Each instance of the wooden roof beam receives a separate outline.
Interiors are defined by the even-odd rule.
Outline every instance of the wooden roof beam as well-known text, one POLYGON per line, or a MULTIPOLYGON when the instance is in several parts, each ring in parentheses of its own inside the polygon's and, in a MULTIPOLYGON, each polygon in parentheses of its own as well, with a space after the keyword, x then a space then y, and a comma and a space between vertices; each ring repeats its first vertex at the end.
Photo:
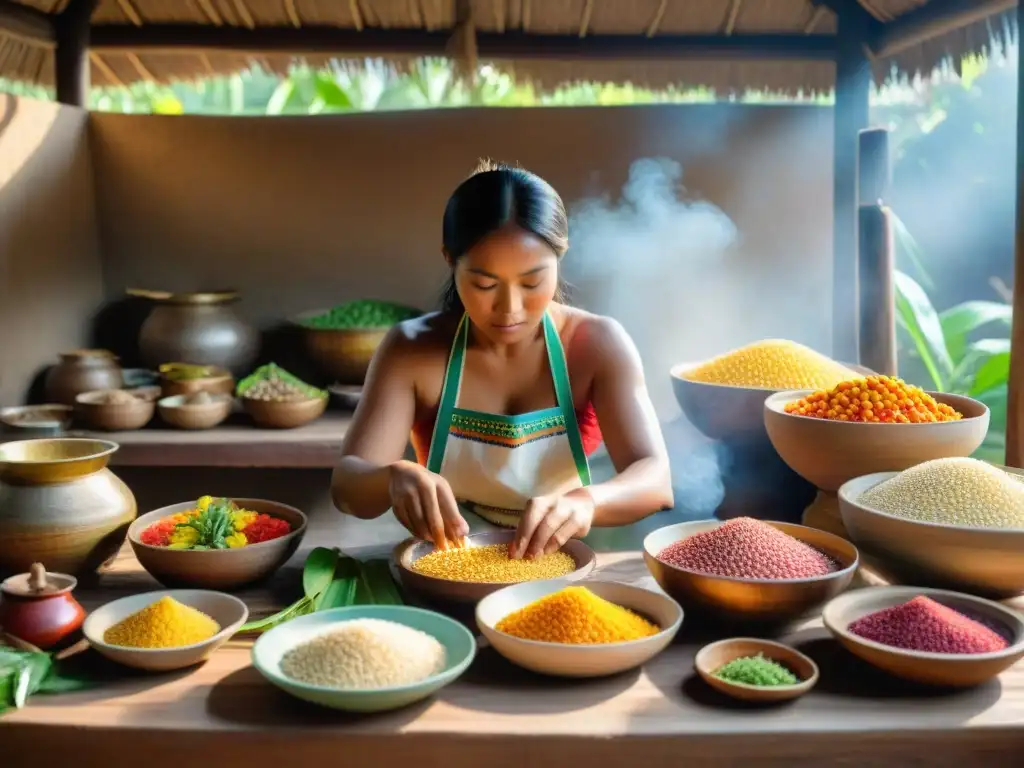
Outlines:
MULTIPOLYGON (((452 30, 427 30, 366 28, 362 31, 321 25, 246 28, 189 24, 163 25, 99 25, 92 28, 91 49, 101 51, 155 51, 220 50, 253 53, 288 53, 299 54, 444 56, 452 30)), ((534 35, 508 30, 505 34, 477 32, 476 39, 479 57, 491 59, 578 60, 611 58, 641 60, 688 60, 699 59, 832 61, 835 56, 835 38, 827 35, 777 35, 773 34, 707 35, 658 35, 649 38, 637 35, 534 35)))
POLYGON ((898 17, 892 21, 876 27, 870 41, 872 52, 877 57, 889 57, 933 38, 1017 6, 1017 0, 932 0, 927 5, 898 17))
POLYGON ((54 17, 32 7, 19 4, 10 0, 0 0, 0 31, 6 35, 31 44, 53 47, 56 43, 54 17))

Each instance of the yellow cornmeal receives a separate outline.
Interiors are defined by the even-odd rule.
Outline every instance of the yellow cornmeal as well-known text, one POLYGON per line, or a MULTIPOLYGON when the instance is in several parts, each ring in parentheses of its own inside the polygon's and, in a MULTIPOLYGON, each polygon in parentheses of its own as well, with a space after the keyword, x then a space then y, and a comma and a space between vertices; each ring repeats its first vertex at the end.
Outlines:
POLYGON ((751 344, 716 357, 703 364, 682 373, 681 377, 689 381, 712 384, 777 390, 794 389, 830 389, 845 380, 857 376, 854 372, 829 358, 803 345, 788 340, 768 339, 751 344))
POLYGON ((498 631, 527 640, 571 644, 600 644, 631 641, 658 634, 659 628, 635 613, 600 597, 583 586, 573 586, 546 596, 503 618, 495 625, 498 631))
POLYGON ((103 636, 103 641, 111 645, 139 648, 170 648, 186 646, 206 640, 221 631, 218 623, 201 611, 165 596, 107 629, 103 636))
POLYGON ((424 575, 448 580, 483 583, 516 583, 534 580, 555 578, 566 575, 577 568, 572 557, 562 551, 532 559, 509 559, 508 546, 504 544, 483 546, 435 551, 412 562, 412 570, 424 575))

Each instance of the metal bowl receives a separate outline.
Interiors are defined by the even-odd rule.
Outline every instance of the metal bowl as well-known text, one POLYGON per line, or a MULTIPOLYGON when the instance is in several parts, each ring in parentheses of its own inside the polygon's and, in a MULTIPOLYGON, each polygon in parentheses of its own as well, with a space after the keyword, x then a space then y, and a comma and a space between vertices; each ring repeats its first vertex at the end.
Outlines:
POLYGON ((814 418, 786 413, 783 406, 809 394, 812 390, 793 390, 770 395, 764 403, 763 418, 769 438, 780 456, 794 471, 822 490, 835 492, 844 483, 852 478, 883 471, 899 471, 931 459, 969 456, 981 445, 988 431, 990 412, 984 403, 965 396, 928 392, 937 401, 951 406, 964 416, 957 421, 915 424, 895 424, 847 422, 814 418))
MULTIPOLYGON (((404 588, 429 600, 445 603, 475 603, 494 592, 517 582, 498 582, 486 583, 449 580, 425 575, 412 570, 412 562, 436 550, 433 543, 414 538, 409 538, 397 545, 392 553, 399 577, 404 588)), ((572 557, 577 565, 575 570, 559 578, 570 581, 576 581, 584 578, 595 568, 596 556, 593 550, 581 541, 573 539, 566 543, 560 550, 572 557)), ((466 537, 467 546, 483 546, 509 543, 514 539, 515 531, 490 531, 466 537)))
POLYGON ((801 525, 765 521, 771 526, 823 552, 839 563, 840 569, 825 576, 784 580, 750 579, 710 575, 688 570, 667 564, 658 559, 658 554, 669 545, 698 533, 712 530, 722 525, 725 521, 709 520, 666 526, 650 533, 643 542, 645 564, 663 590, 678 601, 686 611, 692 610, 714 618, 730 621, 777 623, 798 619, 846 589, 860 564, 856 547, 838 536, 801 525))
POLYGON ((895 516, 861 505, 858 500, 862 493, 899 473, 882 472, 859 477, 844 483, 839 490, 839 506, 844 526, 854 542, 868 554, 874 555, 901 580, 926 586, 956 588, 972 593, 1004 598, 1024 593, 1024 529, 993 529, 924 522, 895 516))

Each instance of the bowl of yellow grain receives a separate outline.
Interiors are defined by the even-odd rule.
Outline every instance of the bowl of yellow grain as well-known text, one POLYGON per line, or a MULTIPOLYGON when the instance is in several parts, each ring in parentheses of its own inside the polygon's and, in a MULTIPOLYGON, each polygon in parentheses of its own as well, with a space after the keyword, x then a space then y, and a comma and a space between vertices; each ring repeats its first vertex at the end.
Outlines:
POLYGON ((508 557, 508 546, 515 538, 515 530, 486 532, 466 537, 461 546, 438 551, 433 543, 413 538, 405 540, 394 549, 393 556, 399 578, 404 588, 431 601, 454 603, 475 603, 493 592, 513 584, 556 578, 562 578, 573 581, 585 578, 594 568, 597 559, 594 551, 580 540, 570 540, 557 552, 532 559, 513 559, 508 557))
POLYGON ((514 585, 493 593, 479 603, 476 610, 477 625, 492 647, 510 662, 535 672, 553 676, 581 678, 616 674, 642 665, 664 650, 673 640, 683 621, 683 611, 679 604, 665 594, 617 582, 555 579, 514 585))
POLYGON ((110 660, 127 666, 150 671, 168 671, 189 667, 202 662, 229 640, 248 619, 248 609, 243 601, 226 593, 202 590, 171 590, 145 593, 122 598, 106 604, 90 613, 82 627, 83 634, 96 651, 110 660))
POLYGON ((1004 599, 1024 592, 1024 472, 964 457, 952 457, 923 462, 901 472, 878 472, 849 480, 839 488, 839 507, 842 521, 852 540, 896 576, 916 585, 951 588, 1004 599))

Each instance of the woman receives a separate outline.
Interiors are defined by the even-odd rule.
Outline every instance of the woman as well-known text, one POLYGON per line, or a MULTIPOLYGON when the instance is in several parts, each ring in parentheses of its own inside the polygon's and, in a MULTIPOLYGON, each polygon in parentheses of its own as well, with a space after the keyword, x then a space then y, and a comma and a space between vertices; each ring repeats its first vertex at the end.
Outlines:
POLYGON ((413 535, 445 548, 471 531, 456 502, 463 503, 491 524, 517 528, 509 556, 520 558, 554 552, 571 538, 585 536, 592 526, 621 526, 673 505, 667 453, 634 344, 617 322, 560 303, 559 261, 568 248, 567 219, 562 200, 549 184, 526 170, 485 164, 455 190, 446 207, 443 223, 443 252, 452 272, 442 311, 400 324, 390 332, 375 355, 332 482, 332 497, 339 510, 363 519, 377 518, 392 507, 396 517, 413 535), (587 458, 603 440, 618 474, 610 481, 591 485, 587 458), (411 433, 417 462, 402 460, 411 433))

